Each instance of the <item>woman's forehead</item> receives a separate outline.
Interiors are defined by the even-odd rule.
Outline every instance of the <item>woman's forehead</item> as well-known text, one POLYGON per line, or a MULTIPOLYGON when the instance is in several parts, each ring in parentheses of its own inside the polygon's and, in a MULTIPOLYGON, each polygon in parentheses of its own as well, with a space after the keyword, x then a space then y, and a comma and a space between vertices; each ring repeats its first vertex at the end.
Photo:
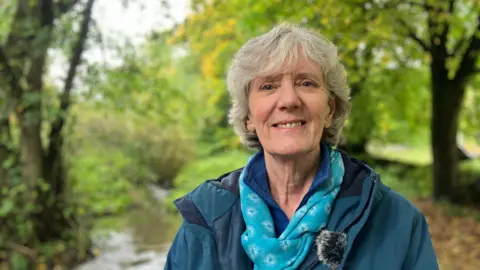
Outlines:
POLYGON ((302 57, 295 61, 285 61, 281 64, 277 66, 273 65, 269 68, 259 72, 255 78, 272 79, 277 79, 281 78, 285 74, 304 75, 321 76, 322 71, 320 65, 311 60, 302 57))

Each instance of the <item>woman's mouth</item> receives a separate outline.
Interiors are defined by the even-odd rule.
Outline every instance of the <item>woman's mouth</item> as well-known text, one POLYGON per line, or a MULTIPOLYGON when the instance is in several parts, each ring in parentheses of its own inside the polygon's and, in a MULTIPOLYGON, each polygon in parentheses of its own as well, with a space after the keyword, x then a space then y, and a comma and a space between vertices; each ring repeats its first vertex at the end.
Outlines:
POLYGON ((295 122, 283 123, 275 124, 272 126, 279 128, 287 128, 285 129, 292 128, 293 128, 304 125, 307 123, 304 121, 297 121, 295 122))

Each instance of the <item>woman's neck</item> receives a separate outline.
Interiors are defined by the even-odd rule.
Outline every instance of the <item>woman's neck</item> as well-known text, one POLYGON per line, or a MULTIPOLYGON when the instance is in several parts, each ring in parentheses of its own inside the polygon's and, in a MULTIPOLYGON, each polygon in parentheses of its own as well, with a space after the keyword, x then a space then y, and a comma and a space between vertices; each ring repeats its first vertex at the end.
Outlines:
POLYGON ((276 156, 265 153, 265 160, 267 173, 272 197, 286 214, 289 219, 292 217, 305 195, 308 191, 313 181, 319 166, 320 166, 320 147, 314 151, 310 152, 306 155, 303 155, 299 157, 287 158, 276 156))

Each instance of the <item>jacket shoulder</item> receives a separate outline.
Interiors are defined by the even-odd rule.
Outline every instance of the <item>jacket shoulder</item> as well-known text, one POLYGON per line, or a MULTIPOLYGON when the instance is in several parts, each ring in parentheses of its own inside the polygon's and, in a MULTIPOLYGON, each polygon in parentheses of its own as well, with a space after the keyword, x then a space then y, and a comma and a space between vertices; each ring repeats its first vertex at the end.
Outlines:
POLYGON ((381 203, 395 213, 402 213, 402 215, 406 215, 413 218, 417 218, 424 215, 418 207, 417 207, 409 200, 407 198, 396 191, 382 184, 380 188, 381 193, 383 193, 383 199, 379 202, 381 203))
POLYGON ((377 232, 382 231, 384 232, 383 236, 388 235, 388 238, 392 238, 397 239, 398 243, 406 241, 405 244, 409 241, 413 232, 417 226, 426 220, 424 215, 419 208, 412 203, 409 199, 394 190, 387 187, 382 184, 379 191, 380 196, 377 196, 376 201, 372 207, 372 211, 369 224, 375 227, 377 232))
POLYGON ((404 196, 393 190, 389 189, 384 191, 383 198, 374 209, 373 218, 370 224, 370 229, 375 248, 381 247, 382 250, 396 250, 395 255, 393 257, 388 252, 380 256, 391 260, 399 260, 396 265, 402 265, 402 269, 438 269, 436 256, 431 239, 427 222, 425 216, 420 209, 404 196))
POLYGON ((213 224, 214 221, 228 212, 237 201, 239 197, 238 181, 242 169, 238 169, 227 173, 214 180, 207 180, 186 195, 175 200, 174 203, 186 222, 204 227, 208 227, 213 224))

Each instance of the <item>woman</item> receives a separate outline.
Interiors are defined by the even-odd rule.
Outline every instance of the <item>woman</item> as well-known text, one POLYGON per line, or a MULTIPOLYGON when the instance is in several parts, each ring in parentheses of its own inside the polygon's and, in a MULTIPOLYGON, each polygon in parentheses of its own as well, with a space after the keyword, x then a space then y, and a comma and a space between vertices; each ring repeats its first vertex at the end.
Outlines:
POLYGON ((247 42, 234 57, 227 78, 233 105, 229 115, 231 123, 245 145, 259 150, 249 160, 245 167, 204 183, 190 193, 174 202, 185 219, 168 254, 166 269, 423 269, 438 269, 436 258, 424 216, 408 201, 381 183, 379 176, 369 166, 334 149, 350 109, 349 96, 344 68, 338 59, 336 47, 323 37, 309 30, 289 25, 279 25, 268 32, 247 42))

